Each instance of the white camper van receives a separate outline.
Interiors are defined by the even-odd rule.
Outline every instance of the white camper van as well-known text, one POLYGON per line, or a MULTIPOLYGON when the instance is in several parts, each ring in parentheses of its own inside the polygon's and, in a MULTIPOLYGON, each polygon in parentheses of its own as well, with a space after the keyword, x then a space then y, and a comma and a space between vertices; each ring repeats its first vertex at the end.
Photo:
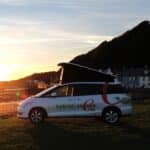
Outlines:
POLYGON ((97 82, 76 82, 72 83, 60 84, 51 88, 47 89, 36 95, 28 98, 22 102, 20 104, 18 108, 18 117, 21 118, 29 118, 33 124, 38 124, 42 122, 48 117, 85 117, 89 116, 94 117, 101 117, 108 123, 113 124, 119 121, 120 117, 122 116, 131 114, 132 110, 131 99, 127 92, 122 88, 121 84, 112 82, 113 83, 97 82))

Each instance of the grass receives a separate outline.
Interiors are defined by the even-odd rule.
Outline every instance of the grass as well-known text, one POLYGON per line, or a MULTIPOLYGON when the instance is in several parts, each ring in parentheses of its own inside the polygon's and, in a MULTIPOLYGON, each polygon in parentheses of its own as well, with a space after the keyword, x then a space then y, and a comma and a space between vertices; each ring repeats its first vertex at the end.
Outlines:
POLYGON ((150 143, 150 101, 146 101, 139 104, 134 104, 134 108, 133 115, 129 117, 122 118, 120 123, 114 126, 106 124, 102 121, 95 118, 66 118, 48 119, 47 122, 39 126, 35 126, 31 124, 28 120, 21 120, 14 117, 4 117, 0 119, 0 150, 33 150, 66 149, 74 150, 83 149, 102 149, 100 148, 111 149, 115 148, 118 149, 127 149, 130 145, 130 148, 143 149, 149 148, 150 146, 149 141, 150 143))

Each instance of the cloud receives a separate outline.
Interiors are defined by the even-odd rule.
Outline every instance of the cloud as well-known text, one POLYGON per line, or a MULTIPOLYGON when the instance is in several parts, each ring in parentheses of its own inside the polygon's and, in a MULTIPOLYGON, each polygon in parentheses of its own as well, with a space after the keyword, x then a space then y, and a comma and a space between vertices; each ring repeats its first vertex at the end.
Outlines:
POLYGON ((38 20, 27 19, 18 17, 12 17, 10 16, 6 18, 2 17, 0 19, 0 44, 16 44, 37 43, 60 42, 60 41, 74 42, 86 43, 90 44, 95 43, 99 41, 100 42, 103 40, 107 40, 112 38, 112 36, 106 35, 101 34, 99 35, 92 33, 88 33, 77 32, 73 30, 74 25, 71 29, 65 30, 64 31, 63 25, 61 29, 59 26, 55 26, 48 21, 38 20), (89 41, 93 41, 94 42, 89 42, 89 41))
MULTIPOLYGON (((84 53, 94 48, 103 41, 105 40, 109 40, 113 37, 112 36, 104 35, 99 35, 86 33, 76 32, 69 30, 63 30, 63 28, 54 27, 49 24, 36 21, 23 19, 19 20, 15 20, 14 18, 12 22, 8 19, 6 19, 4 24, 0 25, 0 47, 2 55, 0 55, 0 63, 6 63, 9 59, 9 63, 18 63, 23 64, 21 63, 32 64, 52 64, 54 67, 58 62, 63 61, 68 61, 78 54, 84 53), (15 22, 20 22, 16 24, 15 22)), ((1 22, 5 21, 1 17, 0 22, 1 22)))
MULTIPOLYGON (((24 0, 0 0, 0 4, 11 5, 21 5, 25 4, 26 1, 24 0)), ((28 1, 29 0, 27 0, 27 1, 28 1)))
POLYGON ((72 6, 70 7, 75 6, 79 6, 79 5, 84 3, 87 2, 92 2, 89 0, 84 1, 86 0, 68 0, 70 1, 66 0, 60 0, 62 1, 56 0, 0 0, 0 3, 3 4, 14 5, 29 4, 47 4, 45 5, 49 4, 57 6, 63 7, 67 6, 65 7, 72 6))
POLYGON ((50 43, 52 43, 52 45, 56 44, 56 48, 57 47, 57 43, 62 42, 66 42, 66 47, 67 45, 67 43, 84 43, 91 44, 93 45, 94 43, 97 44, 103 41, 103 40, 107 40, 112 38, 112 36, 100 35, 87 34, 71 32, 67 31, 63 31, 62 29, 52 28, 45 28, 45 25, 37 22, 33 23, 35 22, 25 21, 24 19, 23 23, 20 22, 19 24, 10 27, 6 25, 1 25, 0 28, 0 45, 17 44, 32 44, 39 43, 44 44, 48 43, 50 47, 50 43), (30 26, 26 26, 27 23, 30 26))

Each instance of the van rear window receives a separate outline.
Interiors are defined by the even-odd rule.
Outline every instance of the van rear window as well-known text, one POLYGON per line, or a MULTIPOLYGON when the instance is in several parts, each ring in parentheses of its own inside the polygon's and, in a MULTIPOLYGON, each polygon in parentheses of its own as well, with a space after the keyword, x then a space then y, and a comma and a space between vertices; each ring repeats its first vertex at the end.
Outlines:
POLYGON ((97 85, 89 84, 78 84, 80 85, 75 85, 74 88, 74 96, 82 96, 86 95, 84 96, 89 95, 97 95, 102 93, 102 85, 98 85, 97 83, 97 85))
POLYGON ((120 85, 109 85, 107 89, 107 93, 109 94, 118 93, 127 93, 127 89, 123 87, 120 85))
MULTIPOLYGON (((74 87, 74 91, 73 95, 76 96, 92 95, 96 95, 103 94, 104 92, 105 85, 106 84, 80 84, 72 86, 74 87)), ((107 88, 105 90, 106 90, 105 92, 108 94, 127 93, 127 89, 126 89, 120 85, 119 84, 117 85, 112 85, 108 84, 107 88)))

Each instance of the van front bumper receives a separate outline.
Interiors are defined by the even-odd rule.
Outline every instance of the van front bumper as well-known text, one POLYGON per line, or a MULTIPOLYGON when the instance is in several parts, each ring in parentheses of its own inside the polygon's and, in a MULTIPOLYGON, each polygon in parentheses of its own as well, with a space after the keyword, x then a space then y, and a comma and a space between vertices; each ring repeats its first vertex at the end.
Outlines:
POLYGON ((18 107, 17 112, 17 117, 20 118, 24 118, 24 119, 28 118, 28 115, 25 110, 20 107, 18 107))
POLYGON ((122 116, 127 116, 132 114, 133 110, 132 106, 130 104, 129 106, 121 107, 121 112, 122 116))

